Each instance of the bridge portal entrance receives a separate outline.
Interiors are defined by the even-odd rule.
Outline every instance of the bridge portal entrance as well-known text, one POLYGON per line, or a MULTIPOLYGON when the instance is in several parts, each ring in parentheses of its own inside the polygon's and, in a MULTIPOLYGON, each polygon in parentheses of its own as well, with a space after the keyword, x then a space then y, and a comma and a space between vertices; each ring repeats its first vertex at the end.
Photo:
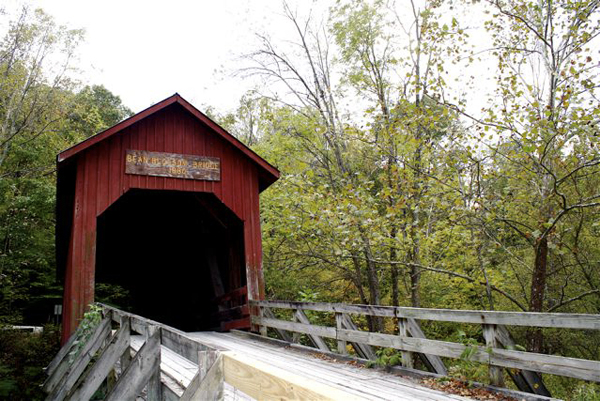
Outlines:
POLYGON ((264 299, 259 203, 259 194, 277 180, 280 172, 182 98, 176 94, 59 154, 57 172, 56 246, 58 275, 64 282, 63 311, 63 344, 77 327, 89 304, 97 300, 108 300, 117 306, 185 330, 250 328, 248 299, 264 299))
MULTIPOLYGON (((185 331, 218 330, 223 316, 222 305, 215 303, 216 299, 233 290, 247 286, 244 261, 243 222, 228 209, 212 194, 132 189, 124 195, 98 217, 97 234, 95 289, 96 299, 181 329, 185 331)), ((239 319, 243 316, 239 313, 227 317, 239 319)))

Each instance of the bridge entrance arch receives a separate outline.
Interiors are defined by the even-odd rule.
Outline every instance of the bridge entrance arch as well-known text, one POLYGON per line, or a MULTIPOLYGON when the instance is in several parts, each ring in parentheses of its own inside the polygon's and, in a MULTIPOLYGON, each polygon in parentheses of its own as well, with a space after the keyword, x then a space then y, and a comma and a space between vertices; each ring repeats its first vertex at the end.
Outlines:
POLYGON ((239 307, 234 313, 214 300, 236 289, 246 287, 246 276, 244 261, 243 222, 229 210, 221 205, 213 194, 185 192, 131 189, 98 217, 97 226, 95 281, 95 299, 118 305, 122 308, 185 331, 219 330, 223 320, 240 320, 246 315, 239 307))
POLYGON ((176 94, 59 154, 57 172, 57 209, 56 240, 58 276, 64 281, 63 314, 63 343, 74 331, 88 306, 110 286, 124 289, 119 306, 186 330, 249 328, 248 299, 264 299, 259 206, 259 194, 279 178, 279 171, 179 96, 176 94))

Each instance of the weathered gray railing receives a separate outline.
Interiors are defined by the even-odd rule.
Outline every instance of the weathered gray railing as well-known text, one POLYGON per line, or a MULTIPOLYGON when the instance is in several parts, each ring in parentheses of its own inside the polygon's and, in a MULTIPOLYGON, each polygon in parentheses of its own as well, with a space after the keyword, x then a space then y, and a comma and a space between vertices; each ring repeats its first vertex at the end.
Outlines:
POLYGON ((250 301, 251 305, 260 309, 260 316, 252 316, 252 323, 261 327, 261 334, 266 335, 267 328, 272 328, 285 340, 298 340, 298 335, 290 336, 288 332, 306 334, 316 347, 322 350, 330 351, 323 337, 337 340, 337 352, 346 354, 346 344, 351 343, 358 356, 373 358, 372 346, 391 348, 402 351, 402 365, 412 369, 413 353, 425 355, 436 373, 446 374, 440 357, 460 358, 467 354, 470 360, 490 365, 490 383, 499 387, 504 385, 502 368, 506 368, 521 390, 544 395, 547 391, 536 372, 545 373, 592 381, 600 382, 600 362, 589 360, 519 351, 514 349, 515 344, 505 326, 522 326, 527 327, 600 330, 600 315, 580 314, 508 312, 454 310, 318 303, 310 303, 279 301, 250 301), (483 325, 484 346, 474 346, 451 342, 427 339, 418 326, 418 320, 479 324, 483 325), (399 331, 397 335, 357 330, 351 319, 352 314, 397 319, 399 331), (335 327, 322 326, 311 323, 304 311, 325 312, 335 314, 335 327), (276 319, 271 309, 293 310, 293 321, 276 319))
POLYGON ((223 362, 219 350, 199 343, 189 338, 181 331, 157 322, 104 305, 102 305, 103 318, 87 336, 83 336, 80 328, 63 347, 45 370, 48 377, 43 386, 44 391, 48 393, 47 400, 57 401, 64 400, 80 400, 91 399, 112 371, 116 377, 108 389, 105 400, 135 399, 145 388, 147 400, 180 400, 203 399, 221 399, 223 392, 223 362), (185 388, 176 380, 162 381, 160 368, 161 360, 161 345, 182 356, 197 365, 198 371, 189 384, 185 388), (142 345, 136 350, 131 347, 131 331, 145 337, 142 345))
POLYGON ((75 401, 90 399, 105 382, 105 400, 132 400, 145 393, 145 399, 149 401, 181 401, 230 399, 240 393, 256 399, 335 399, 346 400, 357 399, 355 394, 339 388, 311 380, 284 369, 272 366, 249 356, 226 350, 216 345, 201 342, 181 331, 158 322, 102 304, 103 319, 87 336, 81 336, 81 329, 69 340, 46 369, 48 377, 43 387, 48 394, 47 400, 60 401, 64 400, 75 401))

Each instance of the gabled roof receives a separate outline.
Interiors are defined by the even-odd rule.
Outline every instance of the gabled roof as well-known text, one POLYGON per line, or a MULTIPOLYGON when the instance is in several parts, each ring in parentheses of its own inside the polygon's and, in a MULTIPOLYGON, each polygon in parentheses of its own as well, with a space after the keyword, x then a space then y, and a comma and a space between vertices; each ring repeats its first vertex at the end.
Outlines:
POLYGON ((58 154, 57 159, 59 165, 77 154, 102 141, 143 119, 173 104, 177 103, 229 143, 239 150, 259 166, 259 175, 265 179, 267 187, 278 179, 280 174, 278 170, 233 136, 183 98, 177 92, 175 94, 102 132, 95 135, 69 148, 58 154))

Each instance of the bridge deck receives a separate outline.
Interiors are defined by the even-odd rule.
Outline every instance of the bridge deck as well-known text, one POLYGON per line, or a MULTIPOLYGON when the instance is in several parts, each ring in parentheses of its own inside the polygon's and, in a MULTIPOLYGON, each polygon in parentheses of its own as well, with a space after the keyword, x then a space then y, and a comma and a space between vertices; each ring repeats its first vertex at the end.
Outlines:
POLYGON ((204 344, 232 351, 240 355, 244 355, 255 361, 269 365, 300 377, 308 383, 320 384, 332 387, 354 395, 357 399, 374 400, 465 400, 465 398, 445 393, 421 386, 417 382, 394 375, 316 357, 286 346, 274 344, 270 342, 233 333, 198 332, 187 334, 192 338, 204 344))

